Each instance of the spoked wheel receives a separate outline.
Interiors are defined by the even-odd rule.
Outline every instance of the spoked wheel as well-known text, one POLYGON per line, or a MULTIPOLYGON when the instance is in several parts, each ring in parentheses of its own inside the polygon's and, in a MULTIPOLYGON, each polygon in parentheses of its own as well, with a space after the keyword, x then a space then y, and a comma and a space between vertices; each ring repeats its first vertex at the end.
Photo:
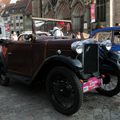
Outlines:
POLYGON ((50 100, 57 111, 61 112, 62 113, 67 115, 71 115, 78 111, 78 110, 80 107, 82 103, 83 99, 82 85, 80 84, 79 80, 73 71, 72 71, 65 67, 56 67, 54 68, 53 68, 49 74, 46 82, 46 86, 47 90, 50 100))
POLYGON ((103 83, 101 87, 96 89, 100 94, 111 97, 119 93, 120 91, 120 77, 119 73, 114 74, 110 73, 108 73, 104 74, 105 77, 103 79, 103 83))

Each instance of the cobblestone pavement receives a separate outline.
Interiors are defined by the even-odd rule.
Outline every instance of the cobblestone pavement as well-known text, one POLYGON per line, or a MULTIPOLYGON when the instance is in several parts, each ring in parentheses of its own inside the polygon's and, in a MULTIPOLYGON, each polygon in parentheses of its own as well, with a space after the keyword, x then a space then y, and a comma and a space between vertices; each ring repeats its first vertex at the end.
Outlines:
POLYGON ((31 89, 27 86, 20 83, 13 83, 8 87, 4 87, 0 86, 0 120, 120 120, 120 95, 115 96, 111 98, 102 96, 100 95, 96 92, 86 93, 84 96, 84 101, 82 106, 80 110, 75 114, 71 116, 65 116, 59 113, 55 110, 54 109, 48 100, 46 93, 44 91, 37 88, 33 90, 34 89, 31 89))

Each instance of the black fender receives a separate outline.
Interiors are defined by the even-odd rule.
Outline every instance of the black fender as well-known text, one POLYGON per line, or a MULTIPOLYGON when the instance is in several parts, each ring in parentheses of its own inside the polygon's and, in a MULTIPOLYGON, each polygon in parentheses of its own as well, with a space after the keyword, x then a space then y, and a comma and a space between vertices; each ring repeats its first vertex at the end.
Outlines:
POLYGON ((71 58, 72 57, 68 57, 61 55, 55 55, 51 57, 48 57, 38 69, 33 76, 32 80, 33 78, 33 81, 36 77, 36 76, 41 74, 47 76, 46 74, 48 74, 51 69, 56 66, 65 66, 69 68, 75 72, 76 74, 80 74, 80 72, 83 68, 82 64, 80 60, 71 58))
POLYGON ((113 58, 115 59, 109 59, 109 58, 105 60, 104 60, 100 66, 100 71, 108 71, 113 73, 117 72, 120 73, 120 60, 118 59, 113 58))

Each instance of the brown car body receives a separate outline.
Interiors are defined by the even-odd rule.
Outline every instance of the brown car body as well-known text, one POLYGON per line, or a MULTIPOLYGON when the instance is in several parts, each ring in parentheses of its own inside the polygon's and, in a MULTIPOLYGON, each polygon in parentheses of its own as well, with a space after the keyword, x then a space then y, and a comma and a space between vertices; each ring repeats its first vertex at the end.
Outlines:
POLYGON ((0 84, 3 85, 8 85, 9 81, 9 78, 20 80, 28 84, 34 83, 38 83, 39 82, 43 84, 45 83, 47 92, 50 100, 56 110, 66 115, 70 115, 73 114, 78 111, 82 103, 83 99, 83 87, 82 89, 83 82, 85 82, 91 77, 95 74, 92 73, 98 73, 99 69, 98 60, 99 62, 98 49, 98 44, 89 43, 82 45, 82 52, 78 53, 75 47, 78 47, 78 49, 81 49, 81 46, 77 42, 81 42, 76 39, 64 36, 64 37, 44 36, 36 36, 33 31, 33 35, 27 35, 25 40, 21 40, 15 41, 9 40, 2 43, 1 42, 0 49, 0 84), (75 42, 75 46, 71 46, 74 44, 75 42), (61 99, 62 96, 62 101, 61 99))
MULTIPOLYGON (((50 70, 56 66, 66 66, 71 69, 76 73, 79 78, 81 78, 82 75, 82 80, 87 79, 86 75, 83 70, 88 69, 86 70, 90 69, 90 72, 98 72, 98 66, 95 65, 98 64, 98 60, 94 63, 89 61, 93 61, 93 58, 91 54, 88 59, 86 56, 86 61, 88 61, 89 65, 90 66, 85 65, 84 67, 84 69, 82 64, 85 63, 85 59, 82 58, 76 59, 76 54, 71 48, 71 44, 74 42, 78 41, 78 40, 70 38, 65 37, 61 38, 56 38, 52 36, 43 36, 36 39, 29 41, 28 40, 24 41, 9 41, 9 42, 4 44, 4 45, 7 50, 7 51, 4 58, 3 57, 7 75, 9 78, 18 79, 19 79, 27 83, 33 83, 37 79, 39 82, 43 80, 42 79, 48 75, 50 70), (92 69, 95 68, 95 70, 92 69), (91 66, 92 64, 92 68, 91 66)), ((82 55, 83 58, 86 55, 82 55)), ((88 77, 90 77, 89 74, 88 77)))
MULTIPOLYGON (((21 79, 21 77, 19 76, 26 77, 26 78, 27 81, 32 80, 32 82, 39 73, 40 69, 42 69, 42 68, 49 58, 50 59, 52 56, 64 56, 67 58, 68 58, 71 56, 73 56, 73 52, 71 49, 71 44, 77 40, 73 39, 73 40, 66 38, 59 38, 55 39, 54 37, 50 36, 51 37, 47 36, 44 37, 39 37, 38 39, 29 41, 21 41, 23 42, 17 41, 10 41, 4 45, 7 49, 7 50, 4 60, 5 58, 5 60, 7 67, 7 72, 10 77, 12 77, 14 76, 21 79), (60 54, 60 55, 58 51, 62 52, 60 54)), ((46 72, 47 72, 48 68, 49 68, 53 62, 51 63, 49 63, 45 71, 46 72)))

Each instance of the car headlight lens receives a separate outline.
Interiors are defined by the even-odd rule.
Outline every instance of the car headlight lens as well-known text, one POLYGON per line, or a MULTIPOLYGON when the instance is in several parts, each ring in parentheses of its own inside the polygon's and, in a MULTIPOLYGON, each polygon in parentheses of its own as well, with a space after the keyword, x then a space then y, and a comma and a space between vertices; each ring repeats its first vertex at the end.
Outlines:
POLYGON ((108 43, 109 44, 105 44, 107 45, 105 46, 108 51, 110 51, 112 47, 112 44, 108 43))
POLYGON ((76 51, 79 55, 80 54, 83 52, 83 47, 84 46, 80 45, 76 47, 76 51))
POLYGON ((73 51, 74 50, 77 54, 81 54, 83 51, 83 43, 79 41, 72 43, 71 47, 73 51))
POLYGON ((106 50, 110 51, 112 47, 112 45, 111 40, 104 40, 106 41, 102 41, 100 44, 104 46, 106 49, 106 50))

